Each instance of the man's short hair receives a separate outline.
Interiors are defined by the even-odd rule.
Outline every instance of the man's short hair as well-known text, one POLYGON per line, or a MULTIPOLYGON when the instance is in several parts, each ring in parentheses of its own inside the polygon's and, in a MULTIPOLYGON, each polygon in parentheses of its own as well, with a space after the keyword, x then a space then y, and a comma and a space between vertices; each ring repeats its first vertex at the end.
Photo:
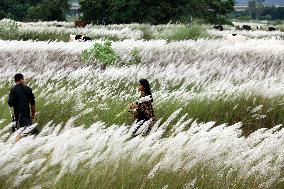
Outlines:
POLYGON ((17 75, 16 73, 14 77, 15 81, 16 82, 17 82, 23 79, 24 77, 21 73, 17 73, 17 75))

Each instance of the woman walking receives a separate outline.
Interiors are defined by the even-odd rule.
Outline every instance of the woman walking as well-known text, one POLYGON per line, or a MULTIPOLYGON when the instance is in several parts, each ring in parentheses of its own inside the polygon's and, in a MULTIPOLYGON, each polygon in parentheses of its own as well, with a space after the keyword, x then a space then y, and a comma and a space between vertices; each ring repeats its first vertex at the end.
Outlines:
POLYGON ((140 126, 136 128, 136 129, 133 134, 133 136, 135 136, 137 131, 140 127, 145 121, 151 120, 151 122, 148 128, 145 133, 145 135, 148 135, 154 124, 155 120, 154 112, 152 104, 153 100, 149 82, 145 79, 140 79, 138 85, 138 91, 141 93, 140 96, 139 100, 133 103, 129 104, 129 108, 134 115, 134 121, 136 121, 140 123, 140 126))

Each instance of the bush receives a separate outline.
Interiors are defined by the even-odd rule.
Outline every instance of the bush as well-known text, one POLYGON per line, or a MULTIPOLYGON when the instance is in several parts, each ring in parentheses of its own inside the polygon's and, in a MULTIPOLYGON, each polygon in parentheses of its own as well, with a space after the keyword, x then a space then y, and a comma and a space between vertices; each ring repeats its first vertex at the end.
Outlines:
POLYGON ((0 21, 0 39, 7 40, 13 39, 16 38, 19 32, 19 27, 17 23, 17 22, 14 21, 9 19, 4 19, 0 21))
POLYGON ((164 39, 170 41, 175 41, 188 40, 192 39, 195 40, 199 38, 204 38, 209 37, 209 35, 206 30, 205 28, 200 25, 196 24, 194 24, 189 26, 185 25, 177 26, 172 29, 173 30, 163 32, 156 37, 159 39, 164 39))
MULTIPOLYGON (((94 60, 98 60, 103 66, 112 65, 116 63, 118 63, 119 60, 121 60, 120 56, 112 49, 111 45, 111 41, 108 40, 103 43, 104 44, 96 43, 94 44, 92 48, 84 50, 81 55, 81 59, 85 62, 90 63, 94 62, 94 60)), ((130 57, 126 64, 132 65, 141 63, 141 60, 142 58, 140 54, 140 50, 138 48, 134 48, 130 53, 129 55, 130 57)))
POLYGON ((150 30, 150 26, 148 25, 143 24, 143 26, 142 24, 140 28, 139 28, 142 33, 142 37, 141 38, 145 40, 151 40, 153 37, 150 30))
POLYGON ((129 59, 128 64, 133 65, 133 64, 137 64, 141 63, 142 58, 140 54, 140 50, 138 48, 134 48, 130 53, 130 61, 129 59))
POLYGON ((102 64, 106 66, 107 65, 112 65, 120 59, 119 55, 112 49, 111 45, 111 41, 106 40, 103 44, 97 43, 94 44, 92 48, 84 50, 82 53, 81 58, 83 60, 90 63, 94 61, 95 60, 97 60, 102 64))

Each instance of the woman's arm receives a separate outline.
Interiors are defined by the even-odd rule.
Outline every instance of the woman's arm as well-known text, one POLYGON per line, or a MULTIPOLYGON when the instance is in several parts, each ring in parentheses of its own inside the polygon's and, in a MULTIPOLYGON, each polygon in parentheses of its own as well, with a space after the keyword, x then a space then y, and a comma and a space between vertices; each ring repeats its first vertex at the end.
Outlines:
POLYGON ((130 109, 134 109, 138 108, 138 104, 139 103, 136 102, 128 104, 128 108, 130 109))

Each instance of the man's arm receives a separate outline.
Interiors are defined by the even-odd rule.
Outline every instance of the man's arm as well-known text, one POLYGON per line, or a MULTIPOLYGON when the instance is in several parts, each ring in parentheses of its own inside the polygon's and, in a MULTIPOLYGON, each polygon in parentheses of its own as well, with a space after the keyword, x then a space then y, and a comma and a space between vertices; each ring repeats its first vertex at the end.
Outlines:
POLYGON ((9 94, 8 101, 8 105, 11 107, 15 106, 14 105, 14 97, 12 89, 11 89, 9 94))
POLYGON ((29 102, 31 106, 31 111, 32 115, 31 118, 34 119, 35 119, 35 114, 36 110, 35 103, 35 97, 31 89, 30 88, 29 101, 29 102))
POLYGON ((31 105, 31 110, 32 114, 31 118, 34 119, 35 119, 35 114, 36 110, 35 105, 31 105))

